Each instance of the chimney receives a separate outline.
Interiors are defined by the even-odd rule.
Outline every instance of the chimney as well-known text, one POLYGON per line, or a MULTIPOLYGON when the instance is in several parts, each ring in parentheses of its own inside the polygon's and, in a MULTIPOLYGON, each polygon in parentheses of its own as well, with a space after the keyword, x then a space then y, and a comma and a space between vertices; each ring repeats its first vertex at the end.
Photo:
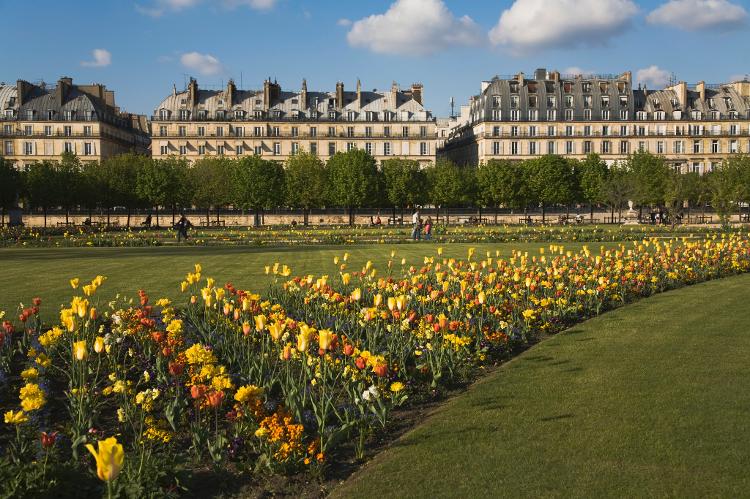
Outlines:
POLYGON ((110 90, 104 90, 104 100, 107 106, 115 107, 115 95, 114 91, 110 90))
POLYGON ((188 88, 188 100, 191 106, 196 106, 198 102, 198 85, 195 79, 191 77, 189 81, 188 88))
POLYGON ((538 80, 546 80, 547 74, 546 68, 537 68, 535 72, 535 79, 538 80))
POLYGON ((356 96, 358 103, 358 105, 361 106, 361 82, 359 78, 357 79, 356 96))
POLYGON ((26 102, 30 92, 33 89, 34 85, 24 80, 17 80, 17 95, 16 100, 19 107, 26 102))
POLYGON ((519 86, 523 86, 524 82, 524 78, 525 76, 523 72, 520 72, 517 76, 517 80, 519 84, 519 86))
POLYGON ((176 84, 173 83, 173 97, 176 96, 177 92, 176 91, 176 84))
POLYGON ((263 100, 264 110, 267 111, 270 109, 271 102, 271 98, 270 85, 271 87, 270 77, 264 81, 264 85, 263 94, 264 95, 263 100))
POLYGON ((232 108, 235 103, 234 97, 236 92, 236 87, 233 79, 229 79, 226 90, 225 94, 225 100, 227 104, 227 108, 232 108))
POLYGON ((56 99, 59 106, 61 106, 65 103, 72 85, 72 78, 68 77, 61 77, 58 81, 56 92, 56 99))
POLYGON ((392 81, 391 94, 391 105, 394 109, 398 107, 398 96, 399 88, 398 84, 394 81, 393 83, 392 81))
POLYGON ((680 104, 683 109, 687 109, 687 85, 685 81, 681 81, 675 86, 674 90, 676 91, 680 104))
POLYGON ((560 78, 560 74, 559 71, 552 71, 549 76, 549 79, 553 80, 551 81, 559 82, 560 78))
POLYGON ((700 98, 701 101, 705 101, 706 97, 705 86, 705 81, 701 81, 697 83, 696 87, 696 91, 698 91, 700 98))
POLYGON ((642 88, 644 97, 645 99, 648 95, 648 92, 647 85, 644 83, 642 88))
POLYGON ((414 83, 411 87, 411 93, 412 97, 415 101, 421 105, 423 104, 423 85, 420 83, 414 83))
POLYGON ((344 86, 343 82, 337 82, 336 87, 336 107, 341 110, 344 106, 344 86))
POLYGON ((623 73, 620 78, 623 78, 629 84, 633 83, 632 82, 632 73, 631 71, 627 71, 623 73))
POLYGON ((307 88, 306 79, 303 79, 302 82, 301 92, 300 96, 301 104, 301 108, 306 109, 308 108, 308 92, 307 88))

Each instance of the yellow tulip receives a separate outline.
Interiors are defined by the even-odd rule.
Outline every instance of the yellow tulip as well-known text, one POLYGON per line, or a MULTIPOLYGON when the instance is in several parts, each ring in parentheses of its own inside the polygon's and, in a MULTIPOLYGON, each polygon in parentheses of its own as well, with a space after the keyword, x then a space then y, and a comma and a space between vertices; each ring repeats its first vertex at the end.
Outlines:
POLYGON ((480 291, 478 294, 477 298, 479 303, 482 304, 484 304, 486 299, 486 296, 484 291, 480 291))
POLYGON ((361 298, 361 289, 359 288, 357 288, 351 292, 351 298, 355 301, 359 301, 361 298))
POLYGON ((297 350, 300 352, 304 352, 308 349, 309 341, 311 336, 315 330, 305 324, 300 324, 299 327, 300 331, 297 337, 297 350))
POLYGON ((255 325, 256 329, 258 332, 262 332, 266 327, 267 320, 266 316, 261 314, 254 317, 255 325))
POLYGON ((285 322, 277 321, 272 324, 268 326, 269 332, 274 341, 279 341, 285 329, 286 325, 285 322))
POLYGON ((387 302, 387 306, 390 311, 393 311, 396 306, 396 299, 393 297, 388 297, 387 302))
POLYGON ((81 361, 85 360, 87 357, 87 348, 85 340, 81 340, 73 343, 73 353, 76 360, 81 361))
POLYGON ((77 289, 78 286, 80 281, 79 278, 75 278, 70 280, 70 284, 73 289, 77 289))
POLYGON ((111 481, 116 479, 122 468, 124 463, 124 451, 122 445, 118 443, 116 437, 111 437, 98 442, 98 451, 95 451, 92 444, 87 444, 86 447, 96 460, 98 478, 103 481, 111 481))
POLYGON ((318 334, 319 334, 319 347, 323 350, 328 350, 332 342, 334 335, 330 330, 320 330, 318 334))
POLYGON ((349 273, 345 273, 341 274, 342 283, 345 285, 348 285, 350 281, 351 277, 349 273))
POLYGON ((97 336, 94 342, 94 351, 97 353, 101 353, 104 349, 104 338, 100 336, 97 336))
POLYGON ((379 294, 379 293, 375 295, 373 301, 374 307, 379 307, 382 303, 383 298, 382 294, 379 294))

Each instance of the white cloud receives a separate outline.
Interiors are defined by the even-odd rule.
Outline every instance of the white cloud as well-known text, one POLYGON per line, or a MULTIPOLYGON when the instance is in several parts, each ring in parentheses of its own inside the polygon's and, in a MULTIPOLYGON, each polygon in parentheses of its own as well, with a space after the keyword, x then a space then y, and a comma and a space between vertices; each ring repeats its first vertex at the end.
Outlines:
POLYGON ((597 72, 592 70, 587 70, 577 66, 570 66, 561 71, 562 73, 568 75, 590 75, 597 74, 597 72))
POLYGON ((196 52, 190 52, 181 55, 180 60, 183 66, 187 68, 198 72, 203 75, 215 75, 223 72, 224 68, 220 61, 215 57, 209 54, 203 54, 196 52))
POLYGON ((545 48, 560 47, 573 47, 583 45, 603 45, 612 37, 628 29, 632 18, 638 11, 638 7, 630 0, 515 0, 512 6, 501 14, 498 22, 489 33, 490 40, 494 45, 506 47, 517 54, 545 48))
POLYGON ((214 4, 219 4, 224 8, 232 10, 239 7, 246 6, 252 9, 263 11, 272 9, 279 0, 154 0, 150 6, 145 6, 138 4, 135 5, 136 10, 141 13, 153 17, 160 17, 168 12, 177 12, 194 7, 201 3, 214 4))
POLYGON ((668 25, 690 31, 708 29, 726 29, 739 27, 744 24, 748 17, 748 13, 742 6, 731 3, 727 0, 670 0, 647 15, 647 21, 652 24, 668 25))
POLYGON ((479 27, 468 15, 458 18, 453 15, 442 0, 396 0, 384 14, 372 15, 354 22, 347 36, 349 44, 356 47, 362 47, 377 53, 406 54, 431 54, 453 46, 465 46, 479 44, 484 39, 479 27))
POLYGON ((652 65, 646 68, 639 69, 636 74, 636 80, 640 83, 645 84, 649 87, 654 88, 660 88, 664 87, 668 84, 670 77, 670 72, 666 70, 662 69, 655 65, 652 65))
POLYGON ((223 0, 224 6, 231 9, 236 8, 240 6, 247 6, 255 10, 269 10, 273 8, 276 4, 278 0, 223 0))
POLYGON ((352 25, 352 21, 350 19, 344 18, 342 18, 337 21, 337 25, 347 27, 352 25))
POLYGON ((82 61, 80 66, 89 67, 105 67, 111 65, 111 53, 104 49, 94 49, 92 52, 93 61, 82 61))

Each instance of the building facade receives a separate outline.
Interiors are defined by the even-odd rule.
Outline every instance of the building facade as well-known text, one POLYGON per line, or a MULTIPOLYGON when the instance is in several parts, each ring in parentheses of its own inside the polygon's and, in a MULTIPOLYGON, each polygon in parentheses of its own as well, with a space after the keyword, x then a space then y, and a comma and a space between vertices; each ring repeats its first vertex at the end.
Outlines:
POLYGON ((20 167, 42 160, 58 160, 64 152, 73 152, 83 161, 99 161, 115 155, 131 151, 143 154, 149 154, 149 137, 146 117, 122 112, 115 104, 114 93, 101 84, 77 85, 70 78, 62 77, 53 88, 42 84, 36 85, 20 79, 16 85, 0 84, 0 140, 2 147, 0 154, 20 167))
POLYGON ((310 92, 304 79, 299 91, 283 91, 278 83, 266 79, 262 90, 238 90, 232 80, 221 90, 200 90, 196 80, 192 79, 182 93, 176 90, 159 104, 152 117, 152 153, 155 158, 178 156, 192 161, 209 156, 239 157, 254 154, 282 161, 299 151, 307 151, 315 154, 325 161, 334 154, 356 148, 365 150, 379 161, 395 157, 409 158, 426 163, 433 161, 436 153, 436 122, 422 104, 423 86, 415 83, 409 90, 401 91, 395 82, 389 92, 364 91, 358 81, 356 91, 345 91, 343 83, 338 83, 334 92, 310 92))
POLYGON ((496 78, 482 83, 481 93, 470 100, 468 114, 456 123, 438 154, 461 164, 481 164, 493 159, 523 160, 546 154, 556 154, 581 159, 594 152, 609 164, 624 159, 633 152, 641 150, 664 156, 676 170, 703 172, 710 170, 730 155, 741 152, 750 153, 750 81, 741 81, 718 85, 675 83, 664 89, 652 91, 643 87, 633 88, 630 71, 619 75, 562 75, 539 68, 530 79, 521 73, 514 77, 496 78))

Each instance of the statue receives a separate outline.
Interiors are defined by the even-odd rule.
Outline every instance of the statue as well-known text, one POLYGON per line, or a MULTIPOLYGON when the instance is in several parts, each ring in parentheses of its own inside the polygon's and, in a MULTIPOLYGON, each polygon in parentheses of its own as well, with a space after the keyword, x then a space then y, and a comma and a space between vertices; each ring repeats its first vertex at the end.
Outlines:
POLYGON ((625 220, 624 225, 639 225, 638 213, 633 209, 634 204, 632 200, 628 200, 628 206, 629 208, 625 216, 625 220))

